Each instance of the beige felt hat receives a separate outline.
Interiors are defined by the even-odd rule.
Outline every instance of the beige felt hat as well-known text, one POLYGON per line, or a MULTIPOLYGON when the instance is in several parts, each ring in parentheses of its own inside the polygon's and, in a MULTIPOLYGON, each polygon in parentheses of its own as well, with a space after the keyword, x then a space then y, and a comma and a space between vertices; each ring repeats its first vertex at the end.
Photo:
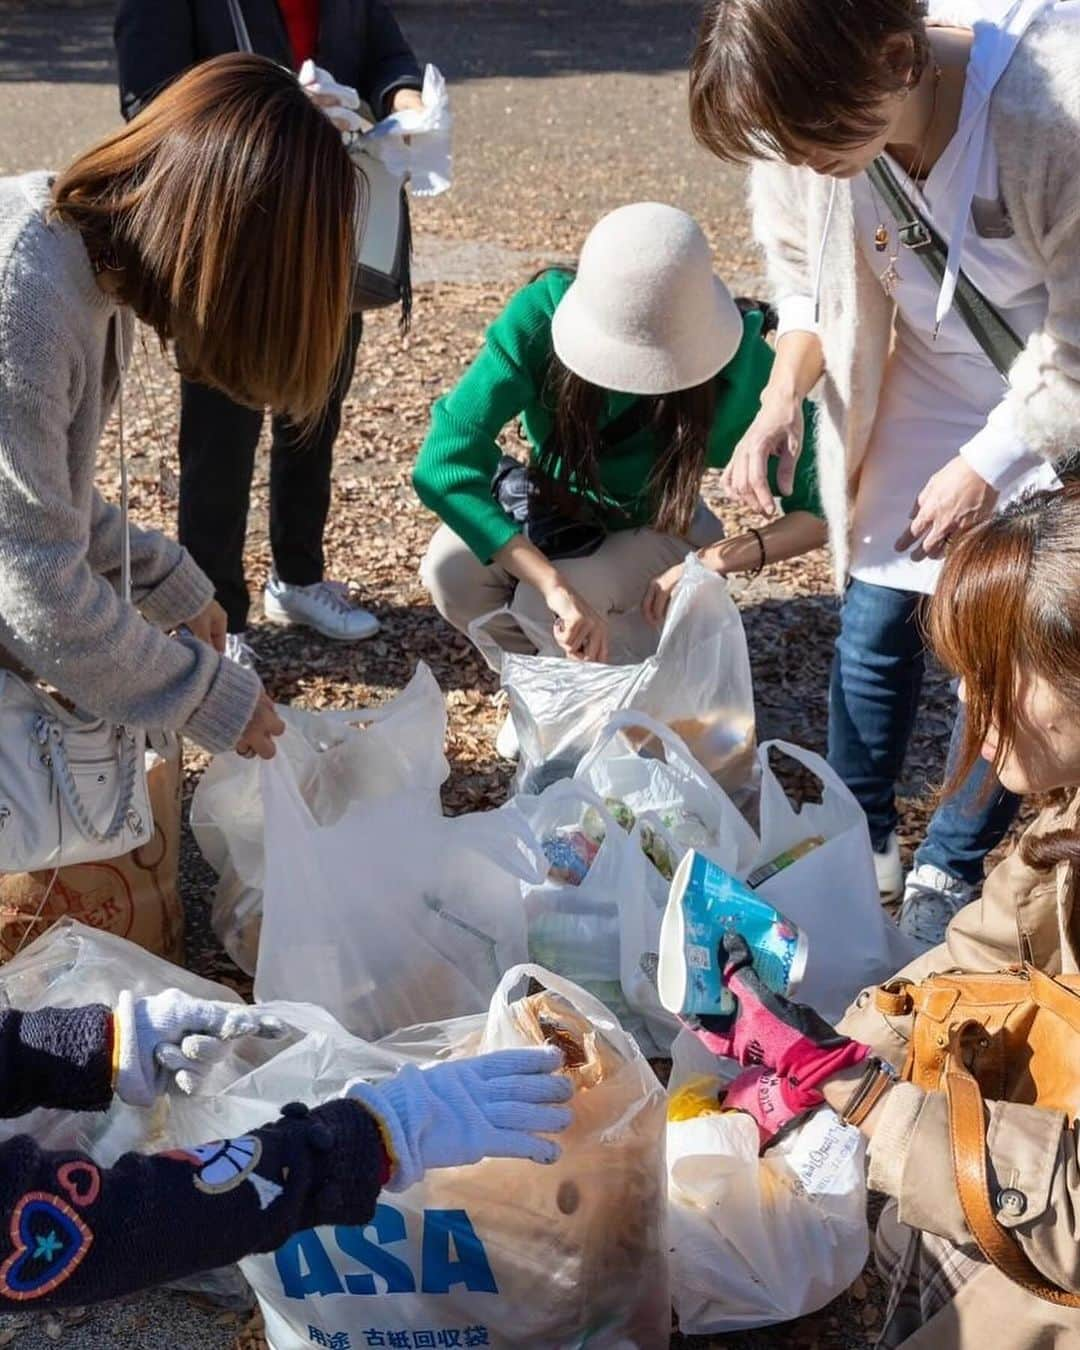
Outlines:
POLYGON ((742 318, 726 286, 713 273, 709 246, 699 226, 687 213, 662 203, 642 202, 620 207, 602 218, 590 232, 581 251, 576 278, 557 307, 551 324, 555 354, 570 370, 591 383, 610 390, 647 395, 665 394, 703 384, 731 360, 740 345, 743 331, 742 318))

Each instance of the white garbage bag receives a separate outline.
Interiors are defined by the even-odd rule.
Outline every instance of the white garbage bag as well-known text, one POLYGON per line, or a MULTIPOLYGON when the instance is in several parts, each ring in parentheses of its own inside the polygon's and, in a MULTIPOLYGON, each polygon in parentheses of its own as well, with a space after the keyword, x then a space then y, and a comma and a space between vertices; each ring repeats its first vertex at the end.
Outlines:
POLYGON ((318 1003, 355 1033, 373 1039, 402 1026, 478 1012, 486 1008, 504 970, 527 958, 526 929, 519 883, 542 880, 545 870, 531 831, 519 812, 504 810, 450 818, 431 812, 425 793, 408 792, 373 800, 351 801, 333 822, 320 823, 305 800, 288 757, 278 756, 260 766, 265 817, 266 878, 255 981, 255 997, 318 1003))
POLYGON ((351 153, 380 160, 391 174, 407 181, 411 195, 425 197, 439 195, 449 189, 452 179, 451 129, 452 117, 445 79, 439 69, 428 63, 425 69, 422 91, 423 109, 405 109, 381 119, 368 132, 354 140, 350 147, 351 153))
POLYGON ((552 1167, 492 1158, 476 1166, 436 1171, 405 1193, 384 1195, 369 1225, 318 1229, 298 1234, 273 1255, 249 1257, 241 1266, 259 1296, 271 1350, 327 1345, 489 1346, 504 1350, 647 1350, 666 1344, 670 1323, 663 1157, 665 1095, 634 1044, 607 1010, 579 988, 533 965, 509 971, 483 1015, 403 1031, 372 1046, 354 1039, 318 1010, 273 1004, 272 1011, 306 1033, 297 1041, 269 1046, 271 1057, 247 1069, 237 1055, 229 1059, 202 1096, 176 1103, 170 1124, 176 1141, 239 1135, 265 1120, 268 1102, 326 1100, 359 1076, 377 1081, 405 1065, 555 1040, 569 1052, 575 1120, 561 1139, 563 1155, 552 1167))
MULTIPOLYGON (((318 823, 332 826, 352 802, 372 800, 409 791, 418 810, 441 814, 439 789, 450 773, 444 751, 447 718, 443 696, 427 665, 420 663, 403 693, 377 708, 313 712, 288 706, 279 709, 287 728, 279 743, 279 753, 289 760, 304 799, 318 823)), ((230 753, 215 757, 196 787, 191 806, 191 827, 201 851, 220 878, 211 908, 213 929, 237 965, 251 975, 255 971, 261 922, 264 867, 264 815, 258 762, 230 753)))
MULTIPOLYGON (((754 765, 754 707, 749 659, 741 618, 723 578, 709 571, 690 553, 672 599, 655 654, 639 664, 603 665, 553 657, 498 652, 483 634, 483 619, 471 628, 470 635, 500 668, 521 750, 515 787, 518 792, 536 793, 556 780, 570 776, 613 712, 626 707, 642 711, 677 731, 706 770, 733 792, 747 783, 754 765)), ((650 738, 645 737, 641 748, 654 748, 650 738)))
POLYGON ((862 1269, 868 1256, 864 1147, 860 1131, 844 1126, 833 1112, 824 1107, 793 1128, 760 1156, 757 1124, 745 1113, 719 1111, 715 1099, 723 1081, 715 1077, 691 1077, 671 1094, 667 1135, 672 1296, 681 1331, 690 1335, 723 1333, 784 1322, 816 1310, 847 1289, 862 1269))
POLYGON ((850 1002, 864 986, 884 982, 922 952, 922 945, 904 935, 881 906, 865 814, 847 787, 819 754, 777 739, 763 744, 759 749, 760 775, 759 848, 748 869, 734 870, 718 856, 720 864, 741 878, 813 838, 824 841, 756 887, 757 893, 805 933, 808 939, 807 965, 798 990, 798 1000, 813 1007, 829 1022, 839 1021, 850 1002), (822 785, 821 801, 794 806, 769 765, 769 752, 774 749, 806 767, 822 785))

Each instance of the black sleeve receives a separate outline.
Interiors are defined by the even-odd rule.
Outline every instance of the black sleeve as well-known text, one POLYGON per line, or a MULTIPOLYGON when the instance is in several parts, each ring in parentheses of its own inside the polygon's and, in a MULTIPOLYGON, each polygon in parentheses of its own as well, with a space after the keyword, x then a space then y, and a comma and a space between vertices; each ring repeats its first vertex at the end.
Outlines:
POLYGON ((119 0, 114 26, 114 38, 118 66, 121 110, 124 118, 130 120, 171 80, 196 63, 198 59, 191 0, 119 0))
POLYGON ((422 74, 416 58, 392 13, 381 0, 368 0, 367 39, 358 91, 379 118, 390 113, 389 100, 398 88, 422 89, 422 74))
POLYGON ((369 1221, 388 1166, 375 1119, 355 1102, 341 1099, 310 1111, 297 1103, 284 1109, 279 1119, 242 1137, 154 1155, 126 1154, 111 1169, 100 1168, 84 1154, 41 1151, 29 1136, 19 1136, 0 1147, 0 1309, 80 1305, 116 1297, 233 1262, 248 1254, 274 1250, 295 1232, 325 1224, 358 1225, 369 1221))
POLYGON ((0 1011, 0 1117, 18 1116, 40 1106, 73 1110, 99 1110, 107 1108, 112 1098, 113 1011, 102 1004, 73 1009, 46 1008, 36 1012, 0 1011))

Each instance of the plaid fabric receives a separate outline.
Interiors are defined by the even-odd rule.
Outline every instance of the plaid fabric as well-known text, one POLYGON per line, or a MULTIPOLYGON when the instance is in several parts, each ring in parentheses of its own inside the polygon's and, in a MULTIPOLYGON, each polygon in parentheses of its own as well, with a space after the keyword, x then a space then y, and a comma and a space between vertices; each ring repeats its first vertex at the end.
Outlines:
POLYGON ((890 1284, 884 1328, 875 1350, 895 1350, 942 1309, 973 1276, 985 1267, 984 1261, 938 1235, 912 1229, 898 1220, 896 1201, 891 1201, 881 1213, 875 1234, 875 1259, 880 1275, 890 1284))

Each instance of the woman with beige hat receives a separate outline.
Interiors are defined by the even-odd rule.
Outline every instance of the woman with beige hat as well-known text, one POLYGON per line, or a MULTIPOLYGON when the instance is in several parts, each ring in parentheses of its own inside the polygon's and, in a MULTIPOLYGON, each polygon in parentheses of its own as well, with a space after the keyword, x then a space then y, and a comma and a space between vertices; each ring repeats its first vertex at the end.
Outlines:
POLYGON ((702 546, 701 561, 721 574, 754 570, 821 546, 825 538, 810 444, 777 521, 729 540, 699 497, 704 470, 725 465, 758 411, 773 359, 759 307, 742 313, 712 269, 708 244, 696 223, 682 211, 658 203, 635 203, 603 217, 585 241, 577 271, 550 269, 514 295, 487 333, 484 348, 454 389, 436 402, 412 478, 418 495, 444 521, 427 550, 420 572, 440 613, 463 633, 480 617, 502 610, 486 627, 503 651, 564 654, 576 660, 639 659, 655 647, 656 632, 686 552, 702 546), (499 433, 518 418, 530 449, 528 470, 500 461, 499 433))

